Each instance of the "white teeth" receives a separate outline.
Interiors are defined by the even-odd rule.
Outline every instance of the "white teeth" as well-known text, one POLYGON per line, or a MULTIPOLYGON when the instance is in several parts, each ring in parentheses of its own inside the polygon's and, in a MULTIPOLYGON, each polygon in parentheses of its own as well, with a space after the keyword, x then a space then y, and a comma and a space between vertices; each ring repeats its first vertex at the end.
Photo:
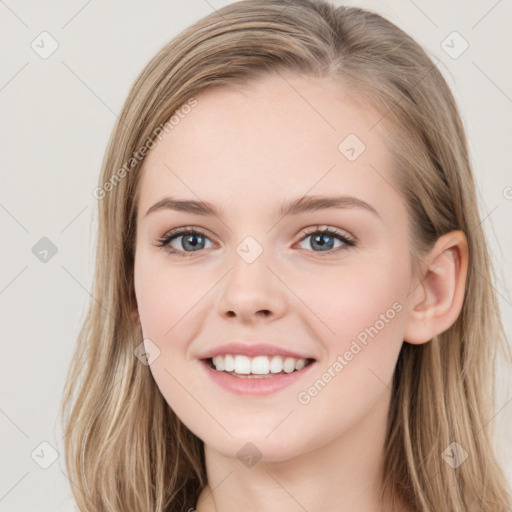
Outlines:
POLYGON ((212 359, 213 363, 217 370, 222 371, 224 370, 224 360, 221 356, 217 356, 212 359))
POLYGON ((296 360, 293 358, 286 358, 284 361, 283 365, 283 369, 286 373, 290 373, 294 371, 295 369, 295 364, 296 360))
POLYGON ((259 356, 252 359, 251 364, 251 373, 255 374, 264 375, 269 373, 269 362, 268 357, 264 356, 259 356))
POLYGON ((251 372, 251 361, 249 357, 241 355, 236 355, 234 360, 234 364, 235 366, 234 371, 239 374, 250 374, 251 372))
POLYGON ((306 361, 303 359, 299 360, 298 359, 295 365, 295 370, 301 370, 305 365, 306 361))
POLYGON ((280 356, 274 356, 270 358, 266 356, 257 356, 252 358, 242 355, 226 355, 224 356, 215 356, 212 360, 215 369, 219 371, 234 372, 238 374, 245 375, 253 374, 258 375, 267 375, 270 373, 275 374, 283 372, 287 373, 291 373, 296 370, 300 370, 306 366, 307 359, 297 359, 290 357, 284 358, 280 356))
POLYGON ((231 355, 226 355, 224 359, 224 371, 228 371, 227 372, 236 370, 235 369, 235 361, 233 356, 231 355))
POLYGON ((270 362, 270 369, 271 373, 280 373, 283 369, 283 361, 282 357, 278 356, 273 356, 270 362))

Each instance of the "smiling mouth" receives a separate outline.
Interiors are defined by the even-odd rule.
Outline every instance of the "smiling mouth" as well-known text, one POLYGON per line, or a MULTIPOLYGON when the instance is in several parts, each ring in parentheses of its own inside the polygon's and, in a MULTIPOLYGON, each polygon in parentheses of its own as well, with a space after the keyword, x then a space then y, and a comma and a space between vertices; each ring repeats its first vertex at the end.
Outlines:
POLYGON ((275 356, 271 358, 264 356, 260 356, 250 359, 242 356, 245 359, 239 362, 235 365, 235 358, 240 356, 228 356, 224 358, 217 356, 215 363, 212 357, 203 360, 212 370, 239 378, 244 379, 266 379, 278 376, 296 374, 316 361, 310 358, 306 359, 284 358, 279 356, 275 356), (259 362, 253 363, 254 359, 259 362))

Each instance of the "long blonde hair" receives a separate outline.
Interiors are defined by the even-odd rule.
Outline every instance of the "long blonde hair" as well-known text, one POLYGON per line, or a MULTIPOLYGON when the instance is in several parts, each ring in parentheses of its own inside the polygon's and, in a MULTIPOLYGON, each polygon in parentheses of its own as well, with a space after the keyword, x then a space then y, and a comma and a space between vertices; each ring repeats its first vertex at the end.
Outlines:
POLYGON ((149 370, 133 353, 142 340, 140 326, 131 315, 135 303, 133 271, 139 172, 143 159, 138 151, 153 141, 179 109, 205 88, 246 83, 266 74, 286 70, 318 77, 339 78, 355 100, 364 101, 378 109, 391 131, 389 146, 395 159, 400 192, 409 209, 414 261, 443 234, 460 228, 468 238, 469 265, 463 310, 451 328, 421 346, 404 343, 396 366, 386 445, 383 494, 402 498, 416 510, 424 512, 505 512, 511 502, 507 484, 494 454, 489 423, 494 413, 494 366, 498 348, 506 343, 493 286, 494 275, 481 223, 464 128, 448 85, 425 51, 398 27, 371 11, 350 7, 336 7, 321 0, 246 0, 225 6, 194 24, 163 47, 141 72, 130 91, 110 139, 104 160, 98 189, 99 227, 93 294, 79 337, 63 394, 62 409, 66 462, 75 498, 81 511, 140 512, 184 511, 193 506, 207 481, 202 441, 187 429, 166 403, 149 370), (443 459, 442 452, 456 441, 470 456, 455 469, 443 459))

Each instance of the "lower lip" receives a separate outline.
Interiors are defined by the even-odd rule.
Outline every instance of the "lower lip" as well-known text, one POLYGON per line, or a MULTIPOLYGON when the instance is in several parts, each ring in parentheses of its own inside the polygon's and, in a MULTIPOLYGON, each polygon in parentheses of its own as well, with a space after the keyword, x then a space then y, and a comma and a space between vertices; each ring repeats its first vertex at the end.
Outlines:
POLYGON ((210 366, 208 361, 202 359, 200 363, 212 380, 223 388, 235 394, 242 395, 269 395, 295 383, 311 372, 311 368, 315 365, 314 361, 300 370, 287 374, 272 374, 268 377, 250 378, 234 376, 224 372, 216 370, 210 366))

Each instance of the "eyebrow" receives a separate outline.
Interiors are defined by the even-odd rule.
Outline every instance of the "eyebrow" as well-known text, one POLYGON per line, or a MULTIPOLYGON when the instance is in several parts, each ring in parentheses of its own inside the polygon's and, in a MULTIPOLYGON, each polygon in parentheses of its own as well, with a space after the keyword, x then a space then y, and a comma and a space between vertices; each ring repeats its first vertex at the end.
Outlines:
MULTIPOLYGON (((336 209, 359 208, 366 210, 381 218, 379 214, 374 207, 362 200, 355 197, 345 196, 306 196, 283 203, 277 213, 281 217, 326 209, 336 209)), ((211 216, 222 217, 222 209, 218 210, 213 204, 203 201, 177 199, 170 197, 165 197, 151 206, 146 213, 146 216, 155 211, 166 209, 206 216, 211 216)))

